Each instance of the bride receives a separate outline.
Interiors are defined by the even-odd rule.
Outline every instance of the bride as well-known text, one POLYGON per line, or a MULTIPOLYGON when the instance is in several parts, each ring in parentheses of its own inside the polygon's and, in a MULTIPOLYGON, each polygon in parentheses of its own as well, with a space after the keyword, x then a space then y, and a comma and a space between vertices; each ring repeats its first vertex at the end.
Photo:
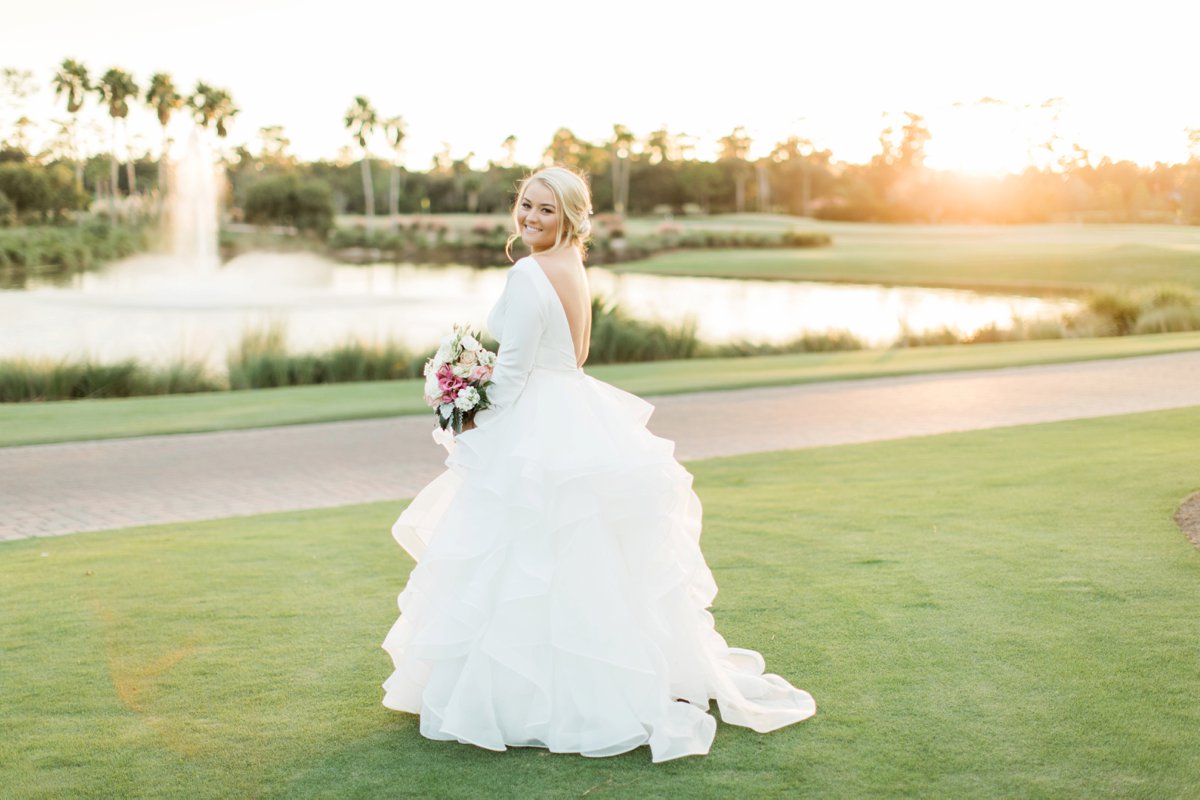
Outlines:
POLYGON ((392 534, 417 563, 399 597, 400 617, 382 642, 395 667, 383 686, 385 707, 420 715, 420 732, 428 738, 463 742, 494 750, 527 745, 589 756, 614 756, 648 743, 654 762, 708 753, 717 727, 708 707, 714 698, 724 721, 765 733, 814 715, 813 697, 774 674, 764 674, 764 659, 754 650, 731 648, 717 632, 708 609, 718 589, 699 549, 702 510, 689 474, 674 458, 674 444, 645 429, 654 406, 585 373, 592 307, 582 258, 590 229, 590 192, 582 176, 557 165, 539 171, 522 181, 513 213, 516 234, 532 252, 509 268, 504 290, 487 318, 487 329, 500 343, 486 408, 448 445, 447 470, 422 490, 396 521, 392 534))

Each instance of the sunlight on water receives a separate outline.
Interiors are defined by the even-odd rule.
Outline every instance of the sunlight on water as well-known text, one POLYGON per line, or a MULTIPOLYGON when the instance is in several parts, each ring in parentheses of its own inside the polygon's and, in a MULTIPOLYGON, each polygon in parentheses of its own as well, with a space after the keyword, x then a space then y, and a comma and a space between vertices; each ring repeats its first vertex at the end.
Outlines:
MULTIPOLYGON (((184 357, 204 360, 218 370, 244 331, 278 323, 286 326, 289 347, 296 352, 321 350, 353 339, 369 342, 395 339, 417 349, 433 346, 455 321, 481 326, 504 286, 505 270, 403 265, 352 266, 336 263, 314 254, 253 253, 237 257, 214 272, 177 270, 177 260, 166 256, 140 256, 112 264, 105 270, 77 275, 69 286, 33 286, 27 290, 0 292, 0 357, 94 358, 105 361, 130 358, 161 364, 184 357)), ((887 345, 905 328, 915 332, 947 326, 966 335, 988 324, 1009 325, 1013 318, 1055 317, 1072 304, 1026 297, 981 295, 963 291, 619 274, 592 267, 588 272, 593 293, 618 302, 631 316, 676 323, 695 316, 700 338, 714 342, 737 340, 784 342, 807 332, 846 329, 873 345, 887 345)))
POLYGON ((968 291, 803 282, 666 277, 592 270, 592 292, 616 298, 633 317, 673 322, 692 314, 696 319, 699 338, 714 342, 745 340, 757 342, 786 342, 806 332, 847 330, 870 345, 883 346, 893 342, 904 330, 919 332, 947 327, 965 336, 991 324, 1007 328, 1016 317, 1027 320, 1059 316, 1065 307, 1063 302, 1016 296, 983 295, 968 291))

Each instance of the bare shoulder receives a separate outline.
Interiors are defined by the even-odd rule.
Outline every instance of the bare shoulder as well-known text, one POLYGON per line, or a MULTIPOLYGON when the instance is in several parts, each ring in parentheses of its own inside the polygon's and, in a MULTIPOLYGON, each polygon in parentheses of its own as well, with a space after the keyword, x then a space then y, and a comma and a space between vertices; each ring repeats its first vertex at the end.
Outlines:
POLYGON ((566 286, 573 287, 585 281, 584 267, 579 253, 573 249, 552 253, 544 253, 537 255, 533 266, 541 268, 556 286, 566 286))

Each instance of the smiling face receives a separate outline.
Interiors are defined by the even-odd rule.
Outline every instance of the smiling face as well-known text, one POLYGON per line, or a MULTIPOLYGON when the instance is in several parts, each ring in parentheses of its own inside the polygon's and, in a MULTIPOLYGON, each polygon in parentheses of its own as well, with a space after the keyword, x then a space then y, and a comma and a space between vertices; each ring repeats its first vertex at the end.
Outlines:
POLYGON ((555 246, 561 218, 554 193, 546 184, 538 180, 533 180, 528 183, 518 205, 516 216, 521 237, 524 243, 535 253, 551 249, 555 246))

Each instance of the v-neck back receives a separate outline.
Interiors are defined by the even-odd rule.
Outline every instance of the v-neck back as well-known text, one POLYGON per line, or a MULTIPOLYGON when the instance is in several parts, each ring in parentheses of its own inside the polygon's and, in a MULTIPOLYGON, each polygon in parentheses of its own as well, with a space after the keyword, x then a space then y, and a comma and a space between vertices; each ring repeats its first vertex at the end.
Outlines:
POLYGON ((558 309, 558 314, 563 323, 563 329, 565 330, 573 363, 577 369, 581 366, 578 361, 578 354, 573 333, 570 326, 569 317, 561 297, 553 282, 540 263, 532 256, 525 256, 531 262, 533 267, 541 276, 550 292, 553 299, 553 303, 558 309))

